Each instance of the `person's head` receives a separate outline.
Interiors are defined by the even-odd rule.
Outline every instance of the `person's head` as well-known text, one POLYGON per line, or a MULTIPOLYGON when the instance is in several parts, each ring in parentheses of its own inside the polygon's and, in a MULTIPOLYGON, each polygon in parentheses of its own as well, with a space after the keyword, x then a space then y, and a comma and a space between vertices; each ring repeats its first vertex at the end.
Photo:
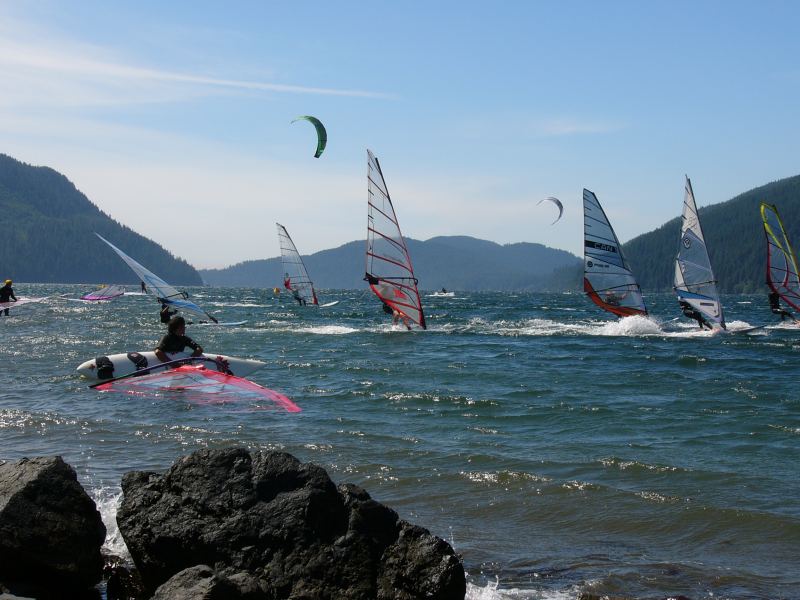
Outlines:
POLYGON ((6 279, 5 281, 5 285, 8 286, 12 285, 13 283, 14 282, 10 279, 6 279))
POLYGON ((185 325, 186 327, 185 319, 181 316, 175 316, 170 319, 168 326, 168 330, 170 333, 182 335, 185 331, 185 325))

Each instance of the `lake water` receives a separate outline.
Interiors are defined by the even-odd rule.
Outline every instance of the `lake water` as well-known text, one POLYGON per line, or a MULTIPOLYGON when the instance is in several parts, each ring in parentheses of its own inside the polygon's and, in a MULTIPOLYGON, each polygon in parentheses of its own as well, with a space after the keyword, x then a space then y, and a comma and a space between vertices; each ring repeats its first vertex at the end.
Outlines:
MULTIPOLYGON (((130 470, 165 470, 180 456, 201 448, 239 445, 254 449, 279 449, 324 466, 335 481, 358 483, 405 518, 448 540, 463 557, 469 584, 468 599, 574 598, 581 592, 649 598, 680 594, 695 598, 800 598, 800 395, 797 391, 800 329, 775 323, 763 295, 723 297, 730 329, 769 324, 752 333, 704 334, 680 315, 674 297, 665 294, 646 297, 655 318, 610 319, 580 294, 459 293, 455 298, 424 298, 429 331, 393 331, 375 298, 361 291, 320 292, 320 302, 341 301, 331 308, 298 307, 269 290, 194 288, 191 298, 225 321, 248 320, 243 327, 189 326, 187 333, 211 352, 261 359, 269 364, 250 379, 290 396, 303 410, 299 414, 195 403, 175 392, 156 399, 96 392, 74 372, 79 363, 99 355, 152 349, 164 330, 158 319, 158 306, 150 297, 130 296, 95 306, 56 297, 0 319, 0 459, 59 454, 77 470, 81 483, 97 501, 109 529, 108 548, 126 553, 114 525, 121 475, 130 470)), ((15 285, 18 296, 86 293, 90 286, 15 285)))

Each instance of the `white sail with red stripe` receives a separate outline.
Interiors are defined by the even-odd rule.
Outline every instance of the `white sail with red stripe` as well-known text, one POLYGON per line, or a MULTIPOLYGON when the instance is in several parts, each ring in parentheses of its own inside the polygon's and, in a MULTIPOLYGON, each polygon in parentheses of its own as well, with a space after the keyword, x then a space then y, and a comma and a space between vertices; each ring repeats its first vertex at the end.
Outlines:
POLYGON ((318 300, 310 277, 301 257, 288 232, 282 224, 276 223, 281 253, 281 258, 284 271, 284 287, 304 304, 318 305, 318 300))
POLYGON ((422 328, 426 328, 425 318, 409 252, 401 232, 395 211, 378 160, 368 149, 368 217, 366 259, 366 280, 372 290, 382 302, 422 328))

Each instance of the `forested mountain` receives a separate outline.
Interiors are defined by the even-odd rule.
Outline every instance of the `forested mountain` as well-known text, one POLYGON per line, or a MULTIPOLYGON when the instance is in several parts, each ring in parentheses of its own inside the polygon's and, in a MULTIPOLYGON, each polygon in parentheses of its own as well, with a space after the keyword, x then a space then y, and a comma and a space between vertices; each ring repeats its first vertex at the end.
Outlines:
POLYGON ((116 254, 93 234, 97 232, 170 283, 178 285, 200 285, 202 281, 197 271, 185 261, 177 259, 160 246, 118 223, 102 212, 63 175, 48 167, 34 167, 0 153, 0 221, 2 228, 0 239, 0 278, 26 282, 93 283, 112 283, 135 284, 139 281, 128 267, 116 254))
MULTIPOLYGON (((443 287, 456 290, 510 290, 555 291, 576 287, 576 283, 565 278, 564 267, 570 267, 569 274, 580 268, 581 260, 566 251, 552 249, 539 244, 525 243, 502 245, 465 236, 434 237, 426 241, 406 240, 421 289, 434 290, 443 287)), ((319 252, 303 258, 317 288, 359 288, 364 286, 365 252, 365 241, 354 241, 337 248, 319 252)), ((224 269, 199 271, 207 284, 222 286, 272 287, 281 285, 283 272, 280 257, 270 259, 247 261, 224 269)))
MULTIPOLYGON (((788 235, 793 244, 800 242, 800 176, 794 176, 756 188, 725 202, 700 208, 699 213, 704 235, 720 290, 726 293, 765 291, 766 245, 758 204, 763 201, 777 206, 788 235)), ((680 215, 654 231, 636 237, 623 246, 625 253, 644 292, 671 290, 673 285, 674 259, 677 253, 680 233, 680 215)), ((681 202, 683 191, 677 184, 675 208, 678 215, 682 208, 681 202)), ((696 197, 697 202, 702 204, 702 197, 696 197)))

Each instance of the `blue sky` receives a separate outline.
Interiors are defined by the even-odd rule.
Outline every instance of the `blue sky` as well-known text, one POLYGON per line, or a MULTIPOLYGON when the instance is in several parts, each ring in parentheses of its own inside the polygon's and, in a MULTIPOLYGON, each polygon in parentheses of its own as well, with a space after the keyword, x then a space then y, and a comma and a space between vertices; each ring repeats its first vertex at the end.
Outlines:
POLYGON ((405 235, 419 239, 460 233, 504 243, 528 240, 582 254, 582 187, 594 190, 623 242, 680 214, 684 172, 691 177, 699 205, 716 203, 769 181, 798 174, 800 80, 800 2, 363 2, 273 3, 0 1, 0 152, 63 172, 101 209, 199 267, 216 267, 279 253, 273 222, 285 224, 303 254, 364 238, 366 223, 366 147, 379 157, 405 235), (321 159, 314 159, 314 129, 307 123, 289 123, 300 114, 317 115, 328 128, 329 146, 321 159), (537 201, 555 195, 565 204, 565 217, 552 227, 554 207, 537 201))

